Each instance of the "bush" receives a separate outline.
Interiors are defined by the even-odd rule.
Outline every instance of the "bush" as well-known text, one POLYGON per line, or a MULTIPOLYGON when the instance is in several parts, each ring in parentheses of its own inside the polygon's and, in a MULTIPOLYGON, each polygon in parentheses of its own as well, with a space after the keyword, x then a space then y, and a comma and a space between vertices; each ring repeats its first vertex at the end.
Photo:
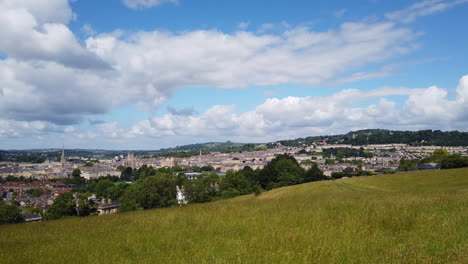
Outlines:
POLYGON ((23 222, 24 220, 20 209, 15 206, 6 204, 2 201, 0 201, 0 224, 16 223, 23 222))
POLYGON ((221 192, 221 197, 224 198, 230 198, 238 196, 241 194, 237 189, 231 188, 227 190, 221 192))
POLYGON ((457 168, 468 167, 468 157, 464 157, 460 155, 458 155, 454 154, 456 155, 451 155, 447 157, 444 158, 441 162, 440 167, 443 169, 457 168))
POLYGON ((333 172, 331 175, 332 178, 334 179, 338 179, 342 178, 346 176, 349 176, 344 172, 333 172))
POLYGON ((377 175, 377 173, 373 171, 361 171, 359 174, 359 176, 368 176, 377 175))
POLYGON ((396 170, 390 169, 385 171, 384 170, 383 174, 395 174, 396 172, 396 170))

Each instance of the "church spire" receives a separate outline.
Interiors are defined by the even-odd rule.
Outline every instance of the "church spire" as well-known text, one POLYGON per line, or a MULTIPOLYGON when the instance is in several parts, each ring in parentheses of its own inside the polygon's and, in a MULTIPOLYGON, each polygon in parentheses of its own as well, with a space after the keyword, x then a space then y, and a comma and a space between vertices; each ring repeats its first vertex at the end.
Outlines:
POLYGON ((60 162, 62 166, 64 166, 66 162, 65 152, 64 150, 64 146, 63 146, 61 158, 61 161, 60 162))

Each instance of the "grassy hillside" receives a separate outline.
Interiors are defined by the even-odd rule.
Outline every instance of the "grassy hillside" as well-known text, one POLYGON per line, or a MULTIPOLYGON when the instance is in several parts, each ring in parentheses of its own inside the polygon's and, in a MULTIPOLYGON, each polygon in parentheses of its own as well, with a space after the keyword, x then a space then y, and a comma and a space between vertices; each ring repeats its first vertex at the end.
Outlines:
POLYGON ((0 226, 0 262, 5 263, 330 263, 468 263, 468 169, 409 173, 405 174, 355 178, 313 183, 278 189, 264 193, 257 197, 251 195, 218 202, 158 210, 134 212, 102 217, 76 218, 47 222, 5 226, 0 226))

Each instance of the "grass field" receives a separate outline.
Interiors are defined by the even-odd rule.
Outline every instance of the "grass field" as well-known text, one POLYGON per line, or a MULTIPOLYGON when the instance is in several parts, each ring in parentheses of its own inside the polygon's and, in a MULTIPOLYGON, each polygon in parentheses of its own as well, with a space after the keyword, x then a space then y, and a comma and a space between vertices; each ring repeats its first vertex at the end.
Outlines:
POLYGON ((419 172, 391 175, 353 178, 305 184, 273 190, 257 196, 250 195, 222 201, 176 208, 132 212, 100 217, 76 218, 48 222, 0 226, 0 262, 5 263, 361 263, 468 263, 468 169, 451 170, 419 172))

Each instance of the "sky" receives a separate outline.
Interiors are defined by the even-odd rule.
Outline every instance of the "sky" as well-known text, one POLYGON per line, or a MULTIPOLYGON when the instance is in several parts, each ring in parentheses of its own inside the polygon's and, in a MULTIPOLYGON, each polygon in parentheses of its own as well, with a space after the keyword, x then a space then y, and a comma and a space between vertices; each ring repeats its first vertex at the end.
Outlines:
POLYGON ((468 131, 468 0, 356 0, 352 1, 324 0, 237 0, 115 0, 103 1, 81 0, 0 0, 0 104, 0 149, 71 148, 152 150, 186 144, 221 141, 258 143, 309 136, 338 134, 360 129, 376 128, 400 130, 416 130, 423 129, 468 131))

